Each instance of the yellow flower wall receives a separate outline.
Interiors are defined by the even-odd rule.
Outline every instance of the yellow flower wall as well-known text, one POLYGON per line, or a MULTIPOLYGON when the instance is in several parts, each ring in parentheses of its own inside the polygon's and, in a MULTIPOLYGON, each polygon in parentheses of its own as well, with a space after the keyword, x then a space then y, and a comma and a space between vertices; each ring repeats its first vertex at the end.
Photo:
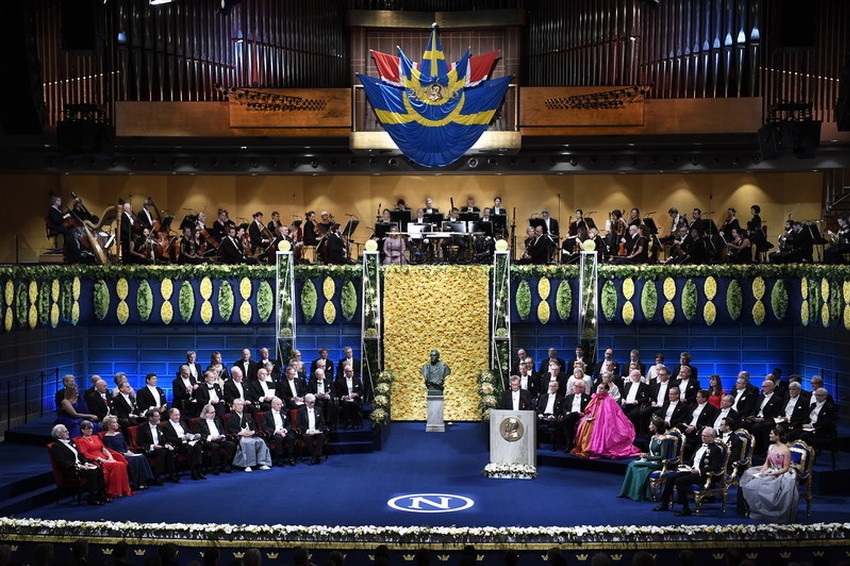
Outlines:
POLYGON ((384 366, 395 373, 391 405, 392 420, 426 420, 426 390, 419 370, 429 359, 429 351, 436 348, 451 369, 445 385, 445 420, 480 421, 477 373, 489 366, 489 266, 392 266, 384 269, 384 366))

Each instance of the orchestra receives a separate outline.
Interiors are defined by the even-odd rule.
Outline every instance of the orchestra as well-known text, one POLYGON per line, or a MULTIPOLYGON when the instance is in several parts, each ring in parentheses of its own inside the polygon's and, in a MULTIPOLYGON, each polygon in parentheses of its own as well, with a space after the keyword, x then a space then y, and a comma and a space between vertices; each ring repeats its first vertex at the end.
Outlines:
MULTIPOLYGON (((788 220, 773 252, 762 223, 760 205, 750 206, 751 219, 743 226, 734 207, 727 208, 721 227, 698 207, 691 210, 690 219, 673 206, 666 211, 671 219, 660 234, 650 213, 642 216, 639 207, 631 207, 626 219, 622 209, 611 210, 601 230, 591 215, 578 207, 567 221, 566 235, 561 239, 558 219, 546 208, 529 216, 526 237, 517 242, 517 217, 504 207, 500 196, 493 199, 493 206, 479 208, 470 196, 463 207, 456 207, 451 197, 444 215, 431 197, 424 199, 423 207, 413 210, 400 198, 393 209, 379 207, 367 237, 377 241, 382 263, 492 263, 497 240, 505 239, 518 264, 577 263, 583 250, 596 250, 600 262, 619 264, 704 264, 727 263, 744 264, 768 261, 773 263, 814 262, 816 250, 826 264, 850 264, 850 221, 845 217, 837 218, 837 229, 821 232, 822 221, 788 220), (389 234, 393 239, 389 261, 385 243, 389 234)), ((47 236, 62 236, 66 263, 111 263, 107 251, 119 257, 115 260, 129 264, 274 263, 278 249, 292 249, 296 263, 354 264, 361 243, 353 239, 359 221, 354 214, 344 227, 329 210, 304 212, 304 220, 293 214, 290 225, 283 222, 279 211, 271 211, 268 224, 262 211, 253 212, 251 222, 236 223, 225 209, 219 209, 212 227, 206 227, 206 212, 189 210, 176 232, 170 229, 174 216, 160 211, 152 199, 146 198, 137 214, 129 201, 106 209, 103 222, 88 212, 78 197, 65 206, 60 197, 53 195, 46 218, 47 236), (118 244, 112 251, 107 249, 117 237, 118 244)))

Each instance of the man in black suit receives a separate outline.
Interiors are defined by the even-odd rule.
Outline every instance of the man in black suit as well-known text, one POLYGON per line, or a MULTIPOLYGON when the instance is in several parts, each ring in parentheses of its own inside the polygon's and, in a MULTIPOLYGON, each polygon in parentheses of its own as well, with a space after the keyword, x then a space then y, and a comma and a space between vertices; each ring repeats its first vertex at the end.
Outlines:
POLYGON ((713 427, 713 426, 718 409, 708 403, 708 391, 704 390, 699 390, 696 395, 696 400, 683 424, 689 448, 693 448, 697 442, 698 438, 698 433, 705 427, 713 427))
POLYGON ((281 377, 281 361, 270 358, 269 349, 264 347, 259 349, 259 358, 256 363, 258 368, 266 367, 269 371, 272 378, 276 380, 281 377), (270 369, 266 366, 271 366, 270 369))
POLYGON ((349 263, 346 254, 346 247, 341 235, 341 226, 337 223, 333 223, 329 231, 325 236, 321 246, 324 247, 324 256, 328 264, 341 265, 349 263))
MULTIPOLYGON (((554 348, 549 348, 547 352, 547 357, 541 361, 540 366, 539 373, 544 374, 548 372, 551 363, 555 363, 559 366, 562 373, 566 371, 567 365, 565 361, 557 356, 557 350, 554 348)), ((581 354, 583 357, 583 347, 581 354)))
POLYGON ((195 351, 189 350, 186 354, 186 360, 185 365, 189 366, 189 372, 190 376, 194 379, 196 383, 200 383, 203 379, 203 370, 201 366, 197 361, 197 355, 195 351))
POLYGON ((129 382, 125 380, 118 386, 118 393, 112 398, 112 413, 118 418, 121 428, 125 428, 137 424, 139 419, 139 412, 136 407, 136 401, 131 389, 129 382))
POLYGON ((828 439, 835 436, 838 419, 837 409, 835 404, 829 400, 829 394, 825 388, 819 388, 814 391, 813 395, 814 403, 810 405, 809 419, 809 423, 802 425, 800 428, 793 430, 789 437, 793 439, 801 439, 811 445, 818 439, 828 439))
POLYGON ((701 210, 698 208, 694 208, 692 214, 692 220, 688 226, 689 232, 695 229, 701 234, 705 234, 709 226, 708 221, 702 219, 701 214, 701 210))
POLYGON ((136 223, 132 210, 132 205, 128 202, 124 202, 122 206, 122 213, 120 217, 120 244, 122 255, 122 259, 124 263, 130 263, 130 251, 133 241, 134 226, 136 223))
POLYGON ((520 383, 520 379, 516 376, 510 377, 510 389, 503 392, 499 408, 506 410, 531 410, 534 409, 527 391, 521 390, 520 383))
POLYGON ((700 389, 699 381, 692 375, 690 366, 685 365, 679 365, 679 372, 676 376, 676 385, 679 389, 683 399, 686 403, 691 404, 695 403, 697 394, 700 389))
POLYGON ((756 388, 755 393, 750 387, 748 375, 741 375, 745 372, 741 372, 736 381, 735 390, 732 392, 733 400, 732 408, 738 413, 739 419, 743 420, 751 415, 757 401, 758 393, 756 388))
POLYGON ((301 433, 304 444, 307 450, 311 455, 311 461, 310 465, 315 465, 320 463, 324 448, 325 438, 325 423, 320 409, 315 406, 315 395, 307 393, 304 398, 304 405, 299 409, 298 416, 298 427, 301 433))
POLYGON ((782 400, 774 392, 775 386, 772 380, 765 380, 762 385, 762 391, 751 414, 744 419, 744 427, 755 436, 756 454, 765 456, 769 443, 769 434, 775 423, 774 419, 782 415, 783 405, 782 400))
POLYGON ((663 405, 655 411, 655 415, 665 420, 668 427, 677 427, 685 422, 688 415, 688 408, 687 404, 680 400, 680 391, 676 386, 668 388, 668 398, 664 405, 663 405))
POLYGON ((271 447, 273 466, 283 466, 285 456, 289 456, 287 461, 291 466, 295 466, 295 449, 296 433, 290 422, 287 410, 283 408, 283 402, 278 396, 271 401, 271 408, 264 416, 264 430, 268 436, 268 441, 271 447))
POLYGON ((558 419, 561 414, 563 398, 559 392, 559 386, 557 381, 550 381, 548 385, 548 391, 538 397, 536 407, 538 428, 538 432, 549 431, 552 442, 552 450, 556 450, 558 445, 558 437, 557 433, 558 423, 558 419))
POLYGON ((257 377, 258 364, 253 360, 251 358, 251 351, 247 348, 242 350, 240 359, 233 363, 233 367, 237 367, 241 369, 245 380, 249 385, 255 381, 257 377))
POLYGON ((354 371, 354 375, 361 378, 360 367, 360 359, 354 357, 352 348, 349 346, 343 347, 343 357, 339 361, 337 365, 338 373, 344 365, 351 365, 354 371))
POLYGON ((151 485, 162 485, 161 477, 167 473, 172 482, 179 483, 176 472, 176 453, 173 448, 166 445, 161 428, 161 417, 158 411, 151 409, 145 415, 146 421, 138 426, 137 439, 138 444, 142 449, 146 457, 150 460, 154 460, 153 466, 155 478, 151 485))
MULTIPOLYGON (((174 406, 180 409, 182 413, 190 416, 194 416, 198 415, 200 407, 196 395, 199 385, 198 379, 193 376, 191 372, 193 366, 188 363, 181 365, 176 378, 172 382, 172 388, 173 402, 174 406)), ((204 380, 202 371, 196 368, 201 380, 204 380)), ((199 364, 192 364, 199 368, 199 364)))
POLYGON ((517 351, 517 355, 516 359, 512 364, 511 371, 511 375, 518 375, 520 370, 519 371, 520 364, 524 362, 527 356, 527 351, 523 348, 519 348, 517 351))
POLYGON ((630 375, 631 368, 634 364, 639 370, 641 376, 646 376, 646 364, 639 360, 640 355, 639 350, 633 348, 630 352, 630 358, 622 367, 622 372, 619 374, 624 378, 630 375))
POLYGON ((88 504, 93 505, 101 505, 109 500, 104 491, 104 478, 102 468, 88 461, 69 438, 69 433, 65 425, 58 424, 53 427, 51 434, 54 440, 50 448, 51 456, 65 478, 70 480, 79 479, 85 480, 88 493, 88 504))
POLYGON ((318 352, 320 356, 312 362, 310 368, 311 377, 319 366, 319 360, 324 360, 325 379, 333 381, 335 377, 333 362, 329 358, 329 353, 327 348, 320 348, 318 352))
POLYGON ((203 445, 199 434, 190 432, 187 423, 181 420, 180 410, 172 407, 168 412, 168 420, 161 426, 162 436, 166 446, 171 448, 179 454, 185 455, 189 463, 192 480, 198 480, 207 479, 201 468, 203 463, 203 445))
POLYGON ((629 379, 623 387, 620 402, 623 410, 625 414, 634 425, 637 431, 640 427, 641 418, 640 420, 641 410, 649 404, 649 386, 640 379, 642 375, 638 369, 633 369, 629 375, 629 379))
MULTIPOLYGON (((681 373, 680 371, 683 366, 687 366, 690 370, 690 377, 694 379, 697 384, 698 384, 698 369, 692 365, 691 356, 689 352, 685 351, 681 352, 679 365, 676 366, 671 374, 676 380, 681 373)), ((697 389, 699 389, 698 385, 697 389)))
POLYGON ((716 434, 719 434, 721 421, 723 418, 733 419, 737 428, 739 421, 739 414, 732 407, 735 398, 731 395, 725 395, 721 398, 720 407, 715 416, 715 420, 712 426, 714 429, 716 434))
POLYGON ((136 397, 136 405, 139 411, 143 412, 153 408, 164 414, 168 408, 168 403, 164 391, 157 386, 158 378, 157 374, 153 373, 148 373, 145 378, 146 385, 138 390, 136 397))
POLYGON ((528 364, 524 362, 520 362, 518 370, 518 376, 520 380, 520 388, 527 391, 532 402, 535 402, 540 394, 542 387, 539 377, 533 373, 533 368, 530 368, 528 364))
POLYGON ((743 456, 742 450, 743 448, 743 440, 735 432, 737 425, 737 421, 731 417, 725 417, 721 419, 717 436, 718 440, 725 442, 729 448, 729 452, 730 456, 728 461, 727 472, 731 474, 735 472, 738 464, 743 456))
POLYGON ((661 365, 657 370, 655 382, 650 385, 648 404, 641 410, 641 418, 646 421, 667 402, 669 391, 675 385, 671 382, 669 371, 666 366, 661 365))
POLYGON ((541 212, 542 223, 543 229, 545 234, 555 237, 559 237, 559 224, 557 219, 551 218, 549 210, 543 209, 541 212))
MULTIPOLYGON (((555 359, 560 367, 562 372, 568 375, 573 375, 576 365, 582 368, 587 375, 592 376, 592 367, 588 367, 588 361, 586 358, 586 353, 584 347, 579 343, 575 348, 574 357, 567 363, 556 357, 555 359)), ((554 348, 550 348, 550 357, 551 359, 554 348)))
MULTIPOLYGON (((802 428, 803 425, 809 423, 810 404, 806 398, 802 395, 802 387, 798 382, 793 382, 788 385, 788 393, 784 396, 782 404, 782 413, 776 420, 777 423, 786 423, 791 431, 802 428)), ((775 395, 779 394, 775 388, 775 395)))
POLYGON ((197 422, 198 432, 203 440, 205 449, 209 451, 211 471, 212 475, 217 475, 221 472, 231 473, 231 468, 236 449, 235 443, 227 438, 224 426, 217 415, 217 409, 211 404, 205 404, 201 410, 200 417, 197 422))
POLYGON ((256 211, 252 216, 253 221, 251 223, 248 230, 251 244, 255 250, 260 249, 265 250, 271 242, 267 235, 269 233, 263 221, 264 214, 260 211, 256 211), (265 230, 266 234, 263 233, 265 230))
POLYGON ((98 417, 100 423, 111 412, 112 398, 108 389, 108 384, 102 378, 95 382, 93 390, 87 390, 85 394, 85 400, 88 410, 98 417))
MULTIPOLYGON (((297 376, 297 372, 293 367, 289 367, 285 372, 285 379, 281 381, 281 391, 282 397, 288 409, 295 409, 300 408, 303 404, 303 399, 306 392, 306 388, 302 380, 297 376)), ((324 378, 327 379, 327 374, 324 378)))
POLYGON ((359 430, 362 426, 363 384, 359 377, 355 376, 353 369, 349 366, 343 367, 343 375, 337 378, 335 386, 336 395, 339 399, 341 420, 345 429, 351 428, 359 430))
POLYGON ((567 395, 561 405, 562 410, 559 416, 560 422, 560 431, 559 436, 565 440, 565 450, 568 454, 573 446, 576 425, 582 416, 591 398, 585 391, 586 386, 584 380, 579 380, 574 383, 573 387, 574 393, 567 395))
POLYGON ((665 511, 669 509, 674 486, 677 490, 678 496, 677 501, 681 506, 681 510, 676 512, 676 516, 690 516, 689 497, 693 490, 691 486, 695 483, 703 483, 707 473, 717 470, 722 464, 723 458, 723 452, 721 447, 715 443, 715 435, 713 429, 706 427, 701 432, 702 447, 698 448, 691 463, 666 482, 661 497, 661 502, 653 511, 665 511))
MULTIPOLYGON (((606 348, 604 352, 603 357, 595 367, 597 374, 601 374, 602 371, 611 371, 613 375, 620 375, 620 367, 618 363, 614 358, 615 352, 613 348, 606 348)), ((627 367, 625 365, 623 375, 625 376, 629 375, 627 367)))
POLYGON ((269 411, 272 399, 277 395, 277 384, 273 382, 265 368, 260 368, 257 372, 257 379, 251 383, 250 388, 253 395, 257 402, 260 411, 269 411))
POLYGON ((201 408, 209 404, 213 409, 217 418, 221 418, 225 413, 227 406, 224 393, 220 386, 216 381, 216 376, 213 371, 209 371, 204 374, 204 383, 196 390, 195 395, 198 404, 201 408))
MULTIPOLYGON (((233 367, 231 373, 231 379, 226 381, 223 392, 226 403, 232 407, 234 403, 237 399, 243 401, 243 410, 253 416, 257 414, 256 401, 251 390, 244 381, 244 376, 242 370, 237 367, 233 367)), ((211 373, 215 376, 214 372, 206 372, 211 373)))
POLYGON ((218 249, 220 259, 222 263, 229 264, 234 264, 243 263, 246 259, 243 251, 242 244, 236 236, 236 227, 233 225, 228 225, 226 229, 226 234, 221 240, 218 249))
POLYGON ((307 386, 306 393, 312 393, 316 399, 316 404, 322 412, 329 427, 336 429, 338 426, 337 405, 339 404, 336 386, 332 381, 326 378, 323 368, 317 368, 307 386))

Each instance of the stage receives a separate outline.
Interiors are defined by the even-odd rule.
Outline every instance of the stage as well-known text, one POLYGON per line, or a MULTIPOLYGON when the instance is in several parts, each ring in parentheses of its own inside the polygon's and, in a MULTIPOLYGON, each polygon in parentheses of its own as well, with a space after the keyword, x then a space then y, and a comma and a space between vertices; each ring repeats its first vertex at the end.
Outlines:
MULTIPOLYGON (((807 517, 802 499, 796 527, 761 526, 735 513, 734 496, 724 516, 718 502, 705 505, 702 516, 679 518, 668 512, 652 512, 654 504, 618 498, 623 464, 595 461, 595 469, 579 469, 584 462, 539 465, 539 476, 534 480, 488 479, 481 473, 488 460, 484 423, 451 424, 445 433, 425 433, 423 423, 391 423, 382 451, 365 454, 334 455, 318 466, 307 465, 217 476, 204 481, 181 480, 179 484, 169 483, 102 507, 74 506, 67 500, 21 513, 19 518, 47 520, 61 540, 71 540, 82 533, 105 537, 103 543, 113 543, 119 534, 156 545, 168 538, 192 547, 214 544, 227 548, 278 547, 284 542, 300 541, 316 548, 341 548, 365 553, 381 542, 397 543, 396 548, 411 548, 425 543, 449 550, 469 542, 490 553, 517 543, 523 550, 536 551, 557 545, 565 549, 622 548, 726 548, 733 540, 738 547, 759 548, 772 539, 790 539, 781 546, 808 552, 813 548, 845 547, 844 526, 822 527, 822 523, 850 523, 848 497, 816 495, 812 517, 807 517), (84 525, 49 522, 54 520, 83 521, 84 525), (191 528, 191 523, 218 524, 191 528)), ((51 533, 33 523, 32 530, 43 534, 27 539, 29 521, 16 530, 22 540, 38 540, 51 533)), ((541 461, 552 462, 546 446, 539 453, 541 461)))

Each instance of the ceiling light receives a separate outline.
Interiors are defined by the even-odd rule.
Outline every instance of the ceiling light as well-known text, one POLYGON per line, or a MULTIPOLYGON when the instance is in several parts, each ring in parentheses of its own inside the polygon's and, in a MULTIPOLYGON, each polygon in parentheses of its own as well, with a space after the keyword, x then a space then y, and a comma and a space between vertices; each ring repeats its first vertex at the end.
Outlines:
POLYGON ((172 0, 149 0, 149 3, 151 6, 158 5, 168 4, 172 2, 172 0))

